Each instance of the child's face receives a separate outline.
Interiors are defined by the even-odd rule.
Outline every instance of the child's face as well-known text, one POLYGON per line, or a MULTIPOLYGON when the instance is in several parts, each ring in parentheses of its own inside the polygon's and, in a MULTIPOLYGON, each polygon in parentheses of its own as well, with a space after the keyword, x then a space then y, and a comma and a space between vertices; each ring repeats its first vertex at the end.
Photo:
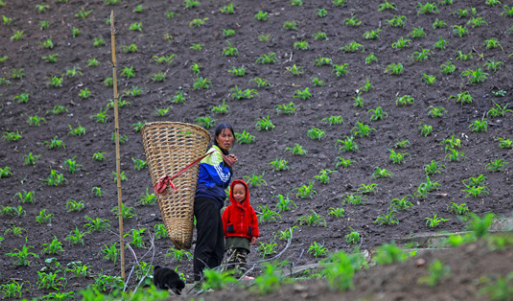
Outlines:
POLYGON ((236 184, 233 188, 233 194, 232 192, 233 197, 237 202, 241 203, 245 200, 246 196, 246 189, 244 185, 242 184, 236 184))

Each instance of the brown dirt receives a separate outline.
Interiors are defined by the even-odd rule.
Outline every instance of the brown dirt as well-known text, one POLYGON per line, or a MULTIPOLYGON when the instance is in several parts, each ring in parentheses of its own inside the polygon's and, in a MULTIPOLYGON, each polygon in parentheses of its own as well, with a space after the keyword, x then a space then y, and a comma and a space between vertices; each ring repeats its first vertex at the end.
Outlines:
MULTIPOLYGON (((229 1, 201 1, 199 8, 185 9, 182 1, 124 1, 122 5, 106 6, 100 1, 43 2, 51 6, 46 13, 37 13, 35 6, 42 1, 7 1, 0 14, 13 18, 12 24, 0 26, 0 56, 9 56, 0 66, 2 73, 12 84, 1 86, 0 132, 21 132, 22 138, 16 142, 1 141, 0 168, 11 167, 13 176, 0 179, 2 206, 20 206, 13 196, 22 190, 35 191, 36 203, 22 205, 27 214, 20 217, 0 216, 0 234, 14 225, 27 229, 27 242, 37 254, 55 236, 64 243, 65 253, 55 256, 62 265, 79 260, 91 266, 92 272, 119 275, 118 265, 102 260, 104 245, 117 241, 116 235, 107 231, 86 235, 84 246, 68 246, 63 240, 76 226, 82 230, 87 216, 111 219, 113 232, 117 232, 117 220, 110 211, 116 204, 116 187, 112 174, 115 170, 115 146, 111 139, 114 127, 112 108, 107 123, 97 123, 89 117, 104 109, 113 92, 102 84, 105 77, 111 76, 110 29, 105 20, 113 8, 116 17, 118 74, 124 67, 135 66, 136 78, 119 78, 120 92, 135 86, 145 89, 140 97, 123 97, 132 104, 120 110, 120 132, 129 138, 121 147, 122 168, 128 179, 123 184, 123 203, 136 209, 137 217, 125 220, 125 230, 145 228, 150 231, 156 222, 146 222, 159 213, 157 206, 137 206, 139 198, 151 184, 147 170, 134 171, 132 158, 145 159, 140 137, 131 126, 137 122, 164 120, 192 122, 198 117, 211 116, 218 121, 230 121, 237 132, 248 131, 256 137, 256 143, 235 146, 232 151, 240 159, 233 178, 264 174, 267 185, 250 189, 255 210, 260 206, 275 207, 277 194, 289 194, 299 208, 283 213, 281 221, 261 224, 261 242, 272 243, 277 232, 298 224, 297 219, 313 210, 326 218, 327 227, 302 226, 295 232, 292 246, 281 256, 299 265, 318 261, 306 251, 314 241, 321 243, 330 251, 353 249, 344 239, 351 226, 363 236, 363 246, 370 248, 406 235, 435 231, 460 231, 465 224, 446 209, 451 202, 464 203, 475 213, 495 212, 501 216, 511 213, 512 169, 491 173, 485 166, 493 158, 512 161, 512 149, 500 149, 495 138, 513 139, 512 114, 489 120, 488 133, 470 132, 469 123, 483 118, 495 102, 503 106, 511 101, 511 39, 507 31, 513 19, 501 15, 503 8, 467 1, 458 1, 452 6, 438 5, 440 14, 418 16, 414 4, 397 1, 397 11, 377 12, 378 1, 348 1, 344 7, 334 7, 330 1, 304 1, 304 6, 291 6, 289 1, 266 0, 255 2, 235 0, 235 15, 224 15, 218 10, 229 1), (447 170, 430 178, 442 186, 425 199, 409 198, 416 206, 398 214, 399 225, 381 227, 373 221, 386 212, 392 199, 412 195, 425 179, 423 166, 432 160, 442 161, 447 170), (338 152, 337 141, 348 136, 358 120, 377 129, 367 138, 356 138, 360 151, 353 153, 338 152), (473 5, 488 26, 469 28, 469 34, 462 39, 452 34, 452 25, 464 25, 471 17, 460 18, 453 12, 473 5), (483 83, 471 85, 460 75, 463 70, 481 68, 490 59, 505 62, 499 71, 491 73, 483 83), (327 168, 334 170, 329 184, 313 183, 317 194, 312 199, 297 199, 293 190, 312 181, 319 171, 327 168), (485 174, 489 195, 465 198, 462 179, 485 174), (361 184, 378 183, 378 193, 365 196, 368 200, 361 206, 342 205, 342 197, 348 193, 356 193, 361 184), (232 88, 257 88, 250 80, 258 76, 270 81, 271 87, 258 90, 259 97, 238 101, 230 96, 232 88), (465 157, 459 162, 444 161, 445 153, 439 143, 453 134, 460 139, 465 157), (405 162, 399 165, 389 161, 388 156, 397 139, 411 142, 405 162), (410 49, 394 50, 390 45, 419 26, 424 28, 427 37, 412 40, 410 49), (329 57, 336 64, 348 63, 350 73, 337 79, 328 66, 316 67, 313 60, 319 57, 329 57), (64 77, 63 87, 51 88, 46 85, 48 76, 62 74, 73 66, 80 67, 83 75, 73 78, 64 77), (212 80, 213 89, 193 90, 195 76, 189 68, 194 61, 201 65, 201 75, 212 80), (237 57, 222 56, 222 50, 227 44, 221 33, 224 28, 235 29, 236 35, 228 39, 240 51, 237 57), (61 172, 70 183, 57 187, 46 187, 41 179, 47 178, 52 168, 61 172), (365 108, 355 108, 353 98, 368 77, 375 89, 363 93, 365 108), (426 62, 412 62, 411 54, 423 48, 432 49, 433 57, 426 62), (268 115, 276 127, 269 132, 255 130, 255 121, 268 115), (85 210, 67 214, 65 206, 67 199, 84 200, 85 210), (461 105, 448 97, 467 90, 474 98, 473 104, 461 105), (54 214, 51 225, 40 225, 33 221, 43 208, 54 214), (279 59, 276 64, 262 65, 254 62, 260 55, 274 51, 279 59), (354 40, 366 46, 364 52, 344 53, 338 49, 354 40), (298 106, 294 115, 278 115, 275 107, 292 101, 298 106), (371 179, 373 169, 378 166, 393 171, 393 179, 371 179), (444 106, 449 113, 443 118, 430 118, 425 109, 431 106, 444 106), (405 15, 407 19, 405 28, 393 28, 385 23, 395 14, 405 15), (434 214, 451 220, 434 229, 426 228, 425 221, 434 214), (66 149, 48 150, 42 144, 57 135, 66 145, 66 149), (151 57, 166 54, 177 54, 172 65, 156 65, 151 57), (275 172, 268 163, 278 158, 288 160, 289 171, 275 172), (404 75, 395 76, 385 73, 386 65, 399 62, 404 65, 404 75), (370 122, 370 110, 380 106, 389 114, 384 120, 370 122), (309 139, 306 132, 315 126, 326 131, 326 137, 319 141, 309 139), (230 107, 228 115, 210 114, 211 107, 222 103, 223 98, 230 107), (396 97, 409 94, 416 98, 413 106, 395 106, 396 97), (75 156, 80 166, 75 174, 70 174, 62 162, 75 156), (450 60, 456 65, 456 72, 447 76, 440 74, 440 65, 450 60), (344 124, 330 127, 320 120, 333 115, 343 116, 344 124), (285 149, 298 143, 308 151, 308 156, 294 156, 285 149), (307 88, 314 94, 310 100, 293 99, 295 90, 307 88), (81 137, 68 136, 69 126, 85 126, 87 133, 81 137), (24 165, 23 155, 30 153, 42 155, 33 167, 24 165), (346 211, 342 219, 327 216, 329 207, 343 207, 346 211), (363 32, 382 28, 379 40, 363 40, 363 32), (497 38, 504 49, 485 49, 484 39, 497 38), (29 126, 27 116, 39 115, 47 120, 39 127, 29 126), (336 168, 337 157, 356 160, 348 169, 336 168), (424 138, 418 129, 420 123, 433 125, 433 134, 424 138), (285 71, 294 64, 305 67, 304 75, 295 76, 285 71), (183 104, 172 104, 170 100, 181 89, 188 100, 183 104), (195 18, 209 18, 205 26, 193 29, 187 25, 195 18), (64 105, 70 111, 60 115, 45 114, 56 105, 64 105), (427 86, 420 81, 424 73, 437 76, 434 86, 427 86), (354 13, 363 23, 357 27, 350 27, 343 24, 354 13), (159 71, 168 73, 164 83, 153 82, 150 75, 159 71), (20 104, 12 98, 23 92, 30 93, 29 104, 20 104), (441 51, 432 47, 440 37, 449 41, 448 49, 441 51), (236 77, 227 71, 234 67, 247 67, 245 77, 236 77), (268 22, 257 22, 253 16, 260 10, 269 12, 268 22), (310 42, 310 50, 294 50, 293 43, 302 40, 310 42), (11 70, 22 68, 26 75, 22 80, 10 79, 11 70), (298 31, 283 30, 283 22, 298 20, 298 31), (40 58, 53 53, 59 53, 57 64, 48 64, 40 58), (86 20, 73 17, 82 7, 93 12, 86 20), (436 18, 447 21, 449 27, 434 30, 431 26, 436 18), (38 44, 50 36, 55 45, 53 50, 44 49, 38 44), (455 60, 457 50, 474 55, 470 61, 455 60), (122 47, 134 43, 139 47, 139 53, 123 53, 122 47), (155 117, 155 108, 172 107, 168 116, 155 117), (325 31, 330 40, 321 41, 311 38, 316 31, 325 31), (97 163, 90 158, 96 152, 106 152, 106 160, 97 163), (92 91, 91 98, 82 99, 77 95, 85 86, 92 91), (327 18, 317 18, 314 10, 320 7, 328 9, 327 18), (363 60, 373 51, 379 62, 366 65, 363 60), (128 31, 133 22, 142 22, 143 32, 128 31), (93 37, 102 37, 107 45, 94 48, 93 37), (21 41, 10 41, 16 30, 25 31, 21 41), (265 43, 258 40, 258 34, 271 34, 272 41, 265 43), (100 67, 86 67, 89 58, 98 58, 100 67), (311 83, 313 76, 325 81, 325 86, 317 87, 311 83), (102 198, 95 197, 91 191, 94 186, 102 187, 102 198), (193 42, 205 44, 201 52, 189 49, 193 42), (40 20, 49 20, 50 29, 39 30, 40 20), (73 25, 82 31, 78 37, 72 38, 70 29, 73 25), (506 90, 506 97, 495 97, 491 91, 506 90), (173 10, 178 14, 169 21, 163 14, 173 10), (141 14, 132 11, 139 3, 146 8, 141 14), (174 38, 169 44, 162 38, 167 32, 174 38)), ((31 281, 33 287, 23 297, 35 297, 49 292, 36 289, 37 274, 50 254, 33 260, 30 267, 15 267, 8 253, 23 246, 26 238, 5 234, 0 256, 1 284, 13 278, 31 281)), ((192 264, 172 262, 164 256, 171 245, 168 240, 157 240, 154 263, 178 266, 190 279, 192 264)), ((65 290, 79 290, 92 283, 92 279, 72 279, 65 290)), ((127 269, 132 267, 134 260, 127 252, 127 269)), ((148 249, 135 249, 139 260, 148 249)), ((284 241, 278 241, 277 252, 285 246, 284 241)), ((250 260, 257 260, 258 253, 253 251, 250 260)), ((148 255, 141 260, 151 261, 148 255)))

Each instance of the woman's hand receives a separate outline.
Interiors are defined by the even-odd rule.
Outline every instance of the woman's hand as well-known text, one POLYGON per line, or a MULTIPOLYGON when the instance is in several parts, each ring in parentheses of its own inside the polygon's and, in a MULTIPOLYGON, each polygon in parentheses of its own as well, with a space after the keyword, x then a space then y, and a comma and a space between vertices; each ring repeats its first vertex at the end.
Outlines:
POLYGON ((237 157, 233 154, 230 154, 226 156, 228 157, 228 158, 234 162, 232 163, 236 163, 238 161, 237 157))
POLYGON ((250 242, 252 245, 256 245, 257 239, 257 237, 252 237, 250 242))

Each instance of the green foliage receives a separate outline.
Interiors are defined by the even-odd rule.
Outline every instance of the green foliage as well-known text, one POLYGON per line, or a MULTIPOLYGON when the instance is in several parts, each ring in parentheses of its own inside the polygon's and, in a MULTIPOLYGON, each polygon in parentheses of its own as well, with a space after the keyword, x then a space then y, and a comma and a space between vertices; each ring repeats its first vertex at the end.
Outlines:
POLYGON ((172 260, 177 261, 181 261, 185 260, 190 261, 194 258, 193 257, 191 253, 185 250, 181 250, 172 248, 170 248, 166 254, 165 256, 166 258, 172 256, 172 260))
POLYGON ((268 243, 266 243, 260 242, 260 246, 257 249, 258 253, 264 258, 269 255, 275 254, 277 253, 274 249, 277 245, 277 243, 273 241, 274 242, 268 243))
POLYGON ((345 210, 342 208, 338 208, 330 207, 328 213, 329 216, 333 216, 337 218, 340 218, 344 216, 345 210))
POLYGON ((378 216, 374 222, 374 223, 378 223, 381 225, 390 225, 399 224, 399 221, 396 215, 398 212, 395 207, 395 203, 393 202, 392 202, 389 208, 387 213, 383 215, 378 215, 378 216))
POLYGON ((288 161, 287 161, 283 159, 277 159, 275 160, 270 162, 269 165, 272 165, 275 172, 276 171, 288 170, 289 168, 287 165, 288 161))
POLYGON ((486 168, 490 171, 494 172, 497 171, 504 171, 505 165, 509 164, 509 162, 505 161, 502 159, 492 159, 494 160, 490 160, 490 162, 486 164, 486 168))
POLYGON ((402 164, 405 158, 408 154, 409 153, 399 153, 392 149, 387 149, 390 151, 389 160, 391 161, 395 164, 402 164))
POLYGON ((209 116, 204 116, 206 117, 199 117, 194 120, 195 123, 207 129, 209 129, 215 126, 216 122, 217 121, 213 118, 209 116))
POLYGON ((68 199, 66 203, 66 208, 68 213, 71 212, 80 211, 84 209, 85 207, 83 200, 81 201, 77 201, 72 199, 68 199))
POLYGON ((427 286, 435 286, 440 283, 440 281, 444 278, 448 277, 450 273, 450 269, 448 265, 444 265, 439 259, 435 260, 428 266, 428 270, 429 274, 426 276, 420 277, 418 281, 420 283, 425 283, 429 285, 427 286))
POLYGON ((390 74, 399 76, 403 73, 404 69, 402 63, 393 63, 386 66, 385 71, 386 73, 390 73, 390 74))
POLYGON ((337 172, 329 169, 322 169, 319 174, 314 176, 314 179, 321 181, 321 183, 325 184, 329 184, 330 180, 330 178, 329 174, 337 172))
POLYGON ((256 138, 256 137, 252 135, 248 132, 245 130, 244 129, 242 133, 235 133, 236 140, 238 144, 250 144, 255 142, 256 138))
POLYGON ((64 240, 69 241, 70 246, 71 245, 75 245, 79 243, 82 244, 83 247, 84 243, 83 237, 87 234, 82 232, 76 226, 75 230, 73 230, 68 234, 64 240))
POLYGON ((24 266, 30 266, 29 256, 36 257, 34 258, 39 258, 39 256, 33 252, 29 252, 29 249, 34 248, 33 246, 27 246, 25 243, 21 249, 21 250, 16 248, 11 252, 4 254, 8 256, 17 258, 17 259, 14 263, 15 265, 24 266))
POLYGON ((267 185, 267 183, 263 178, 265 171, 260 175, 253 174, 251 177, 245 176, 243 177, 244 181, 246 181, 250 187, 259 187, 262 185, 267 185))
POLYGON ((315 225, 323 225, 325 228, 327 225, 325 218, 314 211, 310 209, 311 213, 312 214, 308 215, 302 216, 297 219, 299 221, 300 225, 314 226, 315 225))
POLYGON ((142 234, 143 234, 146 229, 147 228, 141 228, 143 229, 135 230, 137 229, 132 229, 131 233, 128 233, 123 236, 125 237, 129 237, 131 238, 131 242, 128 243, 131 245, 132 245, 137 248, 143 248, 145 247, 145 243, 144 243, 142 234))
MULTIPOLYGON (((35 191, 30 191, 28 192, 24 190, 22 191, 17 193, 12 197, 14 198, 18 197, 19 202, 23 204, 27 204, 27 203, 31 204, 35 204, 35 191)), ((1 171, 0 173, 1 175, 1 171)))
POLYGON ((441 162, 440 161, 430 160, 432 161, 428 164, 424 165, 424 170, 427 175, 432 175, 436 173, 437 173, 441 174, 442 170, 446 168, 445 165, 441 164, 441 162))
POLYGON ((345 236, 346 240, 347 243, 352 244, 357 244, 359 243, 361 239, 360 234, 351 227, 349 227, 351 231, 350 233, 345 236))
MULTIPOLYGON (((376 129, 375 128, 371 128, 370 126, 359 121, 358 120, 356 126, 351 129, 351 133, 356 136, 363 137, 369 137, 371 131, 376 131, 376 129)), ((348 141, 347 135, 346 137, 346 141, 348 141)), ((340 141, 341 144, 343 142, 339 140, 336 142, 340 141)))
POLYGON ((272 210, 265 205, 266 206, 260 206, 258 207, 262 213, 258 214, 258 218, 260 223, 266 223, 272 221, 277 221, 277 218, 281 219, 281 215, 277 212, 273 210, 272 210))
POLYGON ((283 114, 288 114, 288 115, 292 114, 296 112, 296 106, 293 101, 288 104, 282 104, 277 106, 276 111, 278 115, 283 114))
POLYGON ((412 96, 408 95, 404 95, 402 96, 398 96, 396 100, 396 106, 403 105, 401 106, 413 105, 414 103, 414 99, 412 96))
POLYGON ((413 207, 414 206, 413 203, 409 202, 408 199, 410 197, 409 195, 405 195, 405 196, 399 199, 400 198, 394 198, 391 202, 391 207, 389 208, 392 208, 392 206, 401 210, 408 210, 408 209, 413 207))
POLYGON ((309 246, 308 253, 312 255, 316 258, 320 257, 324 257, 327 253, 328 255, 328 251, 324 246, 324 244, 319 244, 315 241, 309 246))
POLYGON ((321 261, 323 268, 322 274, 325 275, 328 280, 329 287, 333 290, 346 291, 354 288, 353 277, 356 270, 361 268, 361 266, 357 266, 354 264, 355 260, 349 255, 342 251, 331 253, 327 260, 321 261))
POLYGON ((281 194, 280 194, 275 197, 279 199, 279 201, 276 205, 276 210, 279 212, 283 212, 292 210, 292 207, 297 208, 297 206, 294 202, 294 201, 290 199, 288 195, 285 197, 281 194))
POLYGON ((451 219, 440 218, 436 215, 438 214, 434 214, 433 217, 426 217, 426 225, 431 228, 433 228, 437 227, 440 223, 445 222, 450 220, 451 219))
MULTIPOLYGON (((121 211, 121 212, 123 219, 128 219, 133 218, 138 215, 137 214, 135 211, 136 210, 132 207, 129 207, 125 206, 122 202, 121 211)), ((111 209, 111 212, 115 214, 117 218, 119 215, 119 211, 118 206, 116 206, 111 209)))
POLYGON ((49 186, 56 186, 63 185, 69 182, 68 181, 68 180, 64 178, 63 174, 62 174, 57 171, 52 169, 50 172, 50 174, 47 179, 42 179, 45 184, 49 186))
POLYGON ((325 131, 321 130, 322 129, 316 128, 315 127, 309 130, 308 130, 307 134, 310 139, 315 140, 320 140, 325 137, 326 134, 325 131))
POLYGON ((43 209, 38 213, 40 214, 35 217, 36 222, 40 224, 51 224, 51 218, 53 215, 53 213, 48 213, 47 215, 47 209, 43 209))
POLYGON ((336 168, 339 168, 337 167, 342 166, 343 168, 347 168, 348 167, 352 164, 357 162, 357 161, 349 159, 345 159, 341 157, 337 157, 336 159, 338 160, 336 164, 336 168))
POLYGON ((295 144, 295 146, 291 148, 292 147, 287 147, 286 146, 285 151, 291 151, 292 154, 297 155, 304 156, 302 155, 307 155, 307 151, 299 144, 295 144))
POLYGON ((42 244, 43 248, 43 250, 41 254, 51 254, 49 255, 64 253, 64 249, 62 247, 62 243, 58 240, 55 234, 53 240, 49 243, 44 243, 42 244))
POLYGON ((387 24, 393 27, 404 27, 407 18, 403 15, 399 16, 398 15, 394 15, 392 19, 386 20, 387 24))
POLYGON ((102 254, 103 253, 106 255, 102 258, 105 260, 109 260, 116 264, 118 258, 120 253, 120 251, 117 247, 117 242, 113 242, 112 244, 108 246, 105 243, 104 247, 105 246, 102 250, 102 254))
POLYGON ((378 166, 378 167, 375 168, 373 174, 372 172, 372 177, 373 179, 380 178, 391 178, 395 175, 393 173, 388 170, 384 168, 383 169, 378 166))
POLYGON ((266 116, 268 117, 263 117, 258 120, 255 126, 258 131, 263 131, 261 130, 269 131, 275 128, 275 126, 272 122, 269 117, 269 115, 266 116))
POLYGON ((470 219, 468 226, 469 230, 474 232, 475 236, 479 238, 485 237, 489 232, 489 229, 493 222, 496 216, 492 213, 488 213, 482 217, 480 217, 474 213, 470 213, 469 215, 470 219))
POLYGON ((384 244, 376 248, 376 253, 375 251, 376 256, 374 258, 378 264, 386 265, 404 261, 408 258, 408 254, 404 253, 403 249, 399 247, 393 242, 389 244, 384 244))
POLYGON ((356 152, 359 150, 358 147, 357 143, 354 140, 354 136, 348 137, 346 135, 346 139, 344 140, 337 139, 336 145, 340 143, 341 145, 338 150, 343 150, 347 152, 352 151, 352 152, 356 152))
POLYGON ((448 211, 454 213, 458 215, 465 215, 469 213, 469 209, 465 202, 459 205, 452 201, 450 207, 448 204, 448 211))
POLYGON ((345 194, 343 198, 342 204, 345 205, 346 202, 350 203, 352 205, 360 205, 364 202, 368 200, 366 199, 365 199, 359 194, 345 194))
POLYGON ((345 25, 353 27, 357 27, 357 26, 361 25, 362 21, 358 19, 356 15, 354 14, 350 17, 352 18, 346 18, 345 21, 345 25))
POLYGON ((94 219, 87 216, 85 216, 85 219, 89 221, 88 223, 84 224, 84 228, 86 228, 89 234, 90 233, 94 231, 101 231, 110 228, 110 221, 107 219, 102 219, 98 217, 94 219))
POLYGON ((513 295, 513 285, 511 285, 513 278, 513 272, 511 272, 504 277, 496 277, 495 281, 488 278, 486 278, 486 285, 480 291, 481 294, 486 294, 490 300, 494 300, 505 301, 511 300, 511 296, 513 295))
POLYGON ((313 189, 313 182, 309 182, 308 186, 304 184, 300 187, 294 188, 293 191, 297 189, 296 198, 314 198, 312 197, 318 193, 313 189))
POLYGON ((310 92, 308 87, 306 87, 303 91, 299 89, 297 89, 294 93, 294 98, 299 98, 303 100, 306 100, 312 97, 312 94, 310 92))

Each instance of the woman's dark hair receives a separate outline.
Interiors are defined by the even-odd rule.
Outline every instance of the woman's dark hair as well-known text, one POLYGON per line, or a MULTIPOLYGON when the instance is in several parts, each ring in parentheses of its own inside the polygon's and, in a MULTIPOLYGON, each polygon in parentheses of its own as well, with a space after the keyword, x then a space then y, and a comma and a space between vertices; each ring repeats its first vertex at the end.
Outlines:
POLYGON ((224 149, 220 147, 219 146, 216 139, 221 133, 226 128, 230 130, 235 137, 234 132, 234 131, 232 127, 229 123, 225 122, 221 123, 220 123, 216 126, 214 140, 214 145, 218 146, 224 154, 224 155, 228 155, 229 153, 229 151, 224 149))

